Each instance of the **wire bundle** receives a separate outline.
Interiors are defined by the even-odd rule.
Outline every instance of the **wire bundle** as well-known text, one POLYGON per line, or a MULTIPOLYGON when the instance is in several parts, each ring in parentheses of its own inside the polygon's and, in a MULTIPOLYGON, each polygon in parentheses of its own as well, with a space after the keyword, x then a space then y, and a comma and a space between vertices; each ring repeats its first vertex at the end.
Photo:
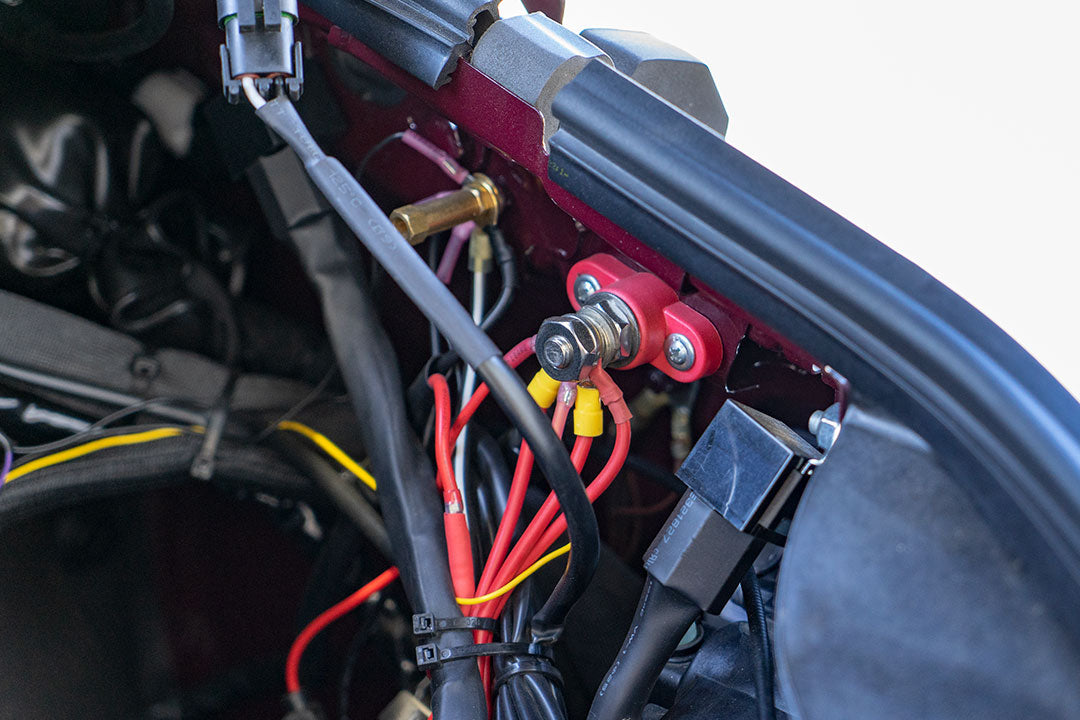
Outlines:
MULTIPOLYGON (((474 593, 458 593, 457 600, 468 616, 498 618, 506 607, 510 593, 526 579, 550 561, 572 552, 571 544, 547 551, 566 532, 566 521, 557 498, 552 492, 514 543, 533 467, 533 454, 523 439, 508 494, 507 503, 474 593)), ((630 440, 630 413, 619 389, 604 370, 595 367, 589 378, 590 384, 579 389, 575 383, 558 383, 541 371, 529 386, 530 392, 544 411, 553 407, 551 423, 556 435, 562 436, 572 408, 576 438, 570 457, 579 474, 588 458, 594 436, 600 435, 600 402, 607 407, 615 420, 616 436, 614 449, 600 472, 586 490, 590 502, 595 502, 619 474, 629 452, 630 440)), ((428 381, 435 393, 436 425, 435 453, 441 489, 457 492, 449 451, 486 396, 486 386, 482 385, 463 407, 455 420, 450 422, 450 398, 445 378, 434 373, 428 381)), ((474 584, 471 546, 467 535, 451 538, 449 527, 447 533, 449 560, 452 573, 456 572, 455 587, 468 588, 474 584)), ((482 677, 489 694, 493 688, 490 658, 481 658, 480 663, 482 677)), ((514 352, 524 352, 527 341, 507 355, 508 363, 516 367, 524 358, 514 352)), ((476 631, 476 642, 489 642, 491 633, 476 631)), ((539 640, 534 629, 533 640, 539 640)))

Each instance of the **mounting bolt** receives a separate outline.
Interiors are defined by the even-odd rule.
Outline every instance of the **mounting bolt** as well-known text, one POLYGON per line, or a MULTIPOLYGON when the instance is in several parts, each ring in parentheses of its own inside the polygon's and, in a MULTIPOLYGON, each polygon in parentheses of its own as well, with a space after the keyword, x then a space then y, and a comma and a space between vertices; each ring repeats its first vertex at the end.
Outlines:
POLYGON ((812 413, 809 419, 808 428, 812 434, 816 436, 818 446, 824 450, 830 449, 839 433, 841 428, 840 407, 839 403, 835 403, 824 410, 818 410, 812 413))
POLYGON ((582 274, 577 276, 574 282, 573 290, 575 298, 578 302, 583 304, 589 297, 600 290, 600 284, 596 277, 588 274, 582 274))
POLYGON ((669 363, 674 369, 682 371, 689 370, 693 365, 695 361, 695 352, 692 344, 686 336, 681 334, 676 333, 667 336, 664 347, 666 357, 669 363))
POLYGON ((573 359, 574 349, 571 343, 565 338, 561 336, 551 336, 545 343, 542 350, 545 361, 556 368, 562 369, 568 367, 573 359))

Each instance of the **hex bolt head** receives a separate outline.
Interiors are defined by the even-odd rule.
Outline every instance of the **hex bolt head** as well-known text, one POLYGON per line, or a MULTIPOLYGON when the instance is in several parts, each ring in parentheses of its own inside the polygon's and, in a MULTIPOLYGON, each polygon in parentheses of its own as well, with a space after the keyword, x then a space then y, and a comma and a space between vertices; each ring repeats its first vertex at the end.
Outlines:
POLYGON ((556 368, 562 369, 568 367, 573 359, 574 349, 572 345, 565 337, 555 335, 547 339, 542 350, 543 356, 546 362, 556 368))
POLYGON ((575 298, 579 304, 584 302, 591 296, 600 290, 600 284, 596 277, 588 274, 582 274, 577 276, 574 282, 573 290, 575 298))
POLYGON ((675 332, 667 337, 664 346, 666 358, 669 363, 674 369, 682 371, 689 370, 693 365, 695 361, 695 353, 693 345, 686 336, 675 332))

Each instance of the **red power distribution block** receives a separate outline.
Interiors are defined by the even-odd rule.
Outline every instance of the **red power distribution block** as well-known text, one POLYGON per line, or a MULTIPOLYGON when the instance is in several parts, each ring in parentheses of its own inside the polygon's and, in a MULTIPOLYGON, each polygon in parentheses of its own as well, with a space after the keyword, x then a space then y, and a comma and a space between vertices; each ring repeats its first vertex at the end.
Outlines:
MULTIPOLYGON (((632 362, 621 369, 650 364, 679 382, 692 382, 715 372, 720 367, 723 357, 723 347, 719 333, 708 319, 679 300, 678 293, 651 273, 636 271, 608 254, 597 254, 575 263, 571 268, 566 281, 567 294, 575 310, 580 310, 581 305, 576 296, 575 287, 580 277, 585 276, 596 281, 594 291, 608 292, 619 297, 632 310, 639 325, 640 339, 639 349, 632 362), (668 357, 668 344, 673 341, 689 345, 690 361, 684 369, 674 367, 668 357)), ((687 348, 679 347, 685 353, 687 348)))

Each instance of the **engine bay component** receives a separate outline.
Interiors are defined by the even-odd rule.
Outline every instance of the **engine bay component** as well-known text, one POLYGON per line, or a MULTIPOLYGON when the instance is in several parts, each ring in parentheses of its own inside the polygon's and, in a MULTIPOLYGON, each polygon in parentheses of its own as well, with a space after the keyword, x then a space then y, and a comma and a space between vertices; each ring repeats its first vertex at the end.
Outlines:
POLYGON ((447 83, 460 58, 468 54, 476 41, 498 17, 498 0, 441 0, 437 2, 425 2, 421 0, 310 0, 305 4, 334 24, 374 49, 382 56, 432 88, 438 88, 447 83))
POLYGON ((491 179, 482 174, 474 174, 457 190, 441 194, 419 203, 399 207, 390 213, 390 219, 401 234, 411 245, 417 245, 432 235, 468 223, 474 223, 483 228, 497 223, 500 207, 500 195, 498 189, 491 179))
MULTIPOLYGON (((747 575, 768 538, 777 539, 776 530, 782 513, 791 511, 790 500, 822 455, 781 422, 729 400, 724 404, 680 468, 679 477, 690 486, 645 555, 644 567, 648 575, 635 620, 590 709, 590 720, 640 719, 653 687, 686 632, 702 613, 719 614, 747 575)), ((749 613, 749 598, 743 598, 749 613)))
POLYGON ((11 716, 462 720, 747 720, 894 720, 1072 718, 1080 663, 1080 407, 1007 337, 941 285, 726 143, 727 113, 705 64, 645 34, 562 27, 562 0, 526 0, 529 15, 501 19, 489 0, 219 0, 215 17, 203 0, 0 2, 0 41, 12 70, 0 76, 0 246, 0 572, 0 693, 11 716), (12 34, 44 17, 54 46, 29 48, 12 34))
POLYGON ((722 135, 726 135, 729 118, 711 73, 707 65, 683 50, 643 32, 605 28, 584 30, 580 36, 602 49, 613 61, 615 68, 722 135))
POLYGON ((577 312, 545 320, 537 335, 538 356, 547 373, 560 380, 579 380, 593 367, 630 368, 650 364, 679 382, 692 382, 716 371, 723 361, 723 347, 718 331, 709 319, 679 300, 678 294, 653 274, 635 271, 612 256, 600 254, 578 262, 571 268, 566 281, 567 293, 577 312))

